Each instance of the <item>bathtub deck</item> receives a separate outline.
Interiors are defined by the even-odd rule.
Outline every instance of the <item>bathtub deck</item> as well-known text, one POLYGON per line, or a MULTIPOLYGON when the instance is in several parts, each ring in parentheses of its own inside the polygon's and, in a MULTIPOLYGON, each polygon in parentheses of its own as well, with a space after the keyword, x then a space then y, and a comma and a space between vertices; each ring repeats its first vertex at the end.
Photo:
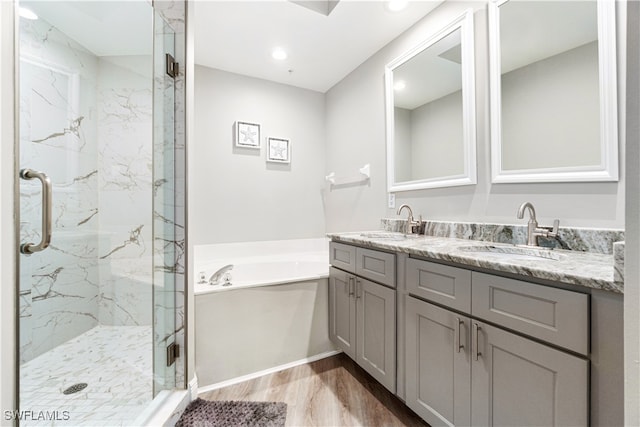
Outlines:
POLYGON ((421 419, 392 394, 343 354, 334 356, 231 386, 200 394, 200 398, 211 400, 242 400, 286 402, 288 406, 286 426, 326 425, 335 426, 428 426, 421 419))

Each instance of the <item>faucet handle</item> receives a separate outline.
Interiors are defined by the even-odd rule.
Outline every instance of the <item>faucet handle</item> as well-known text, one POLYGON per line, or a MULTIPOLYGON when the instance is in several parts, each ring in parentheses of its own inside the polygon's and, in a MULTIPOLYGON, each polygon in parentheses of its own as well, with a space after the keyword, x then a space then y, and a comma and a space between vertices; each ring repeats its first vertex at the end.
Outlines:
POLYGON ((204 271, 200 271, 199 274, 199 281, 196 283, 201 284, 205 284, 207 283, 206 278, 205 272, 204 271))
POLYGON ((558 235, 559 227, 559 223, 560 223, 559 219, 555 219, 553 225, 553 227, 549 234, 549 237, 555 237, 558 235))
POLYGON ((423 227, 423 223, 422 216, 420 213, 419 216, 418 221, 412 220, 410 225, 411 229, 411 234, 416 234, 421 235, 419 234, 424 234, 423 227))

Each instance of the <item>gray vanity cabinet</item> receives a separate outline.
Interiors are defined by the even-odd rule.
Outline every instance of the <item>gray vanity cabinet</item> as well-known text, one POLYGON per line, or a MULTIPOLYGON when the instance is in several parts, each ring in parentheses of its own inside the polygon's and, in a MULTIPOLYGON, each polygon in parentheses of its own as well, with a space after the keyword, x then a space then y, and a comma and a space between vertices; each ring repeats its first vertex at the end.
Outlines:
POLYGON ((406 297, 406 366, 405 403, 432 426, 443 425, 470 425, 471 398, 470 389, 471 367, 469 345, 470 318, 411 297, 406 297))
POLYGON ((481 322, 473 321, 472 329, 473 338, 471 380, 471 426, 588 426, 589 376, 589 364, 586 360, 519 336, 481 322))
POLYGON ((332 264, 329 277, 329 337, 336 346, 342 350, 379 382, 392 392, 396 392, 396 310, 395 271, 395 255, 385 252, 372 250, 331 242, 330 249, 330 260, 332 264), (377 283, 363 277, 368 277, 381 282, 377 283), (337 267, 344 268, 345 272, 337 267))
POLYGON ((406 310, 406 404, 432 426, 448 425, 468 426, 588 426, 589 366, 588 361, 542 344, 412 297, 407 297, 406 310))
POLYGON ((550 346, 538 341, 545 341, 576 351, 585 351, 588 340, 584 337, 589 325, 588 295, 465 270, 414 259, 406 263, 406 287, 410 294, 405 297, 405 403, 431 425, 516 426, 588 426, 589 402, 589 363, 587 359, 550 346), (486 323, 483 319, 528 335, 531 339, 486 323), (470 295, 471 311, 467 307, 467 295, 470 295))
POLYGON ((352 359, 356 360, 356 301, 354 297, 355 287, 355 279, 353 275, 338 269, 331 266, 329 280, 329 333, 331 341, 352 359))
POLYGON ((396 379, 395 306, 395 291, 365 279, 356 278, 356 362, 389 390, 395 393, 396 379))

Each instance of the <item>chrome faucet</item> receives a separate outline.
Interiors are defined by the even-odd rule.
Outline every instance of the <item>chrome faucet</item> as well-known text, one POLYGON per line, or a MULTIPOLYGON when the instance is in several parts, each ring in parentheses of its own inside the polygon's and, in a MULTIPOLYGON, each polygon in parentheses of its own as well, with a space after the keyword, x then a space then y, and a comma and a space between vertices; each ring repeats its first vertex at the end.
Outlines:
POLYGON ((209 285, 215 285, 219 284, 222 278, 224 278, 225 284, 228 283, 230 284, 230 275, 229 271, 233 269, 233 265, 229 264, 219 269, 210 277, 208 281, 209 285))
POLYGON ((558 219, 554 220, 553 228, 543 227, 539 227, 537 222, 535 210, 533 206, 530 202, 524 202, 519 208, 517 214, 517 219, 523 219, 525 210, 528 209, 529 213, 529 218, 527 230, 527 246, 538 246, 538 237, 542 236, 545 237, 555 237, 558 235, 559 223, 558 219))
POLYGON ((408 216, 405 231, 406 234, 421 234, 422 228, 422 215, 419 215, 419 220, 415 221, 413 216, 413 212, 410 206, 406 204, 402 204, 397 211, 397 215, 400 215, 402 210, 405 208, 408 210, 408 216))

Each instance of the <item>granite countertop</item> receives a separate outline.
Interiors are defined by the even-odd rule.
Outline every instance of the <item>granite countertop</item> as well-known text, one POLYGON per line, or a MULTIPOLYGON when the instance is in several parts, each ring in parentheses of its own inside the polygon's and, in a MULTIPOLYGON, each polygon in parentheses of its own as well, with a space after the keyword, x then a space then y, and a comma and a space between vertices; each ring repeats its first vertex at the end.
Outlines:
POLYGON ((619 293, 623 293, 623 284, 614 281, 614 255, 557 249, 533 248, 537 256, 526 256, 531 249, 513 245, 455 238, 407 235, 394 232, 372 231, 365 232, 331 233, 326 235, 334 241, 355 244, 361 246, 397 252, 503 272, 515 274, 522 276, 576 285, 619 293), (495 253, 503 251, 516 253, 495 253))

